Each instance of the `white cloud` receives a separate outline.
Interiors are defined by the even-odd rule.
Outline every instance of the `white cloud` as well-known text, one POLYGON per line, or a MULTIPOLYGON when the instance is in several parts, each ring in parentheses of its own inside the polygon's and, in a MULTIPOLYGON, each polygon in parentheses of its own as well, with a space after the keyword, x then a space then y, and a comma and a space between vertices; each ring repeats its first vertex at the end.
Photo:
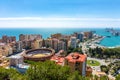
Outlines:
POLYGON ((119 17, 118 19, 110 18, 49 18, 35 17, 10 17, 8 18, 0 18, 0 20, 93 20, 106 21, 120 21, 119 17))
POLYGON ((16 18, 12 17, 14 18, 0 18, 0 27, 3 28, 13 28, 17 27, 22 28, 36 28, 41 27, 41 28, 56 27, 69 28, 72 27, 70 28, 75 28, 82 27, 80 28, 89 27, 120 27, 120 19, 106 18, 50 18, 34 17, 14 17, 16 18))

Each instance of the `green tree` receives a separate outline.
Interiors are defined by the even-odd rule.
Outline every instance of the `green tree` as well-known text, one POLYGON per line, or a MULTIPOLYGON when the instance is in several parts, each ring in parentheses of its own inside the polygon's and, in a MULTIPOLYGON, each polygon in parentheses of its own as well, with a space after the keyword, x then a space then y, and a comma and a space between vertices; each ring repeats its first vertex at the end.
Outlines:
POLYGON ((24 76, 26 75, 23 75, 18 72, 14 69, 10 68, 11 69, 0 68, 0 80, 26 80, 28 79, 24 76))
POLYGON ((108 73, 109 70, 107 66, 106 65, 102 65, 100 66, 101 70, 102 71, 106 73, 108 73))
POLYGON ((94 80, 98 80, 100 78, 96 75, 94 75, 94 80))
POLYGON ((89 78, 81 76, 82 75, 78 75, 80 74, 76 71, 77 72, 72 73, 68 78, 67 80, 91 80, 89 78))
POLYGON ((120 80, 120 74, 118 75, 117 75, 115 80, 120 80))
POLYGON ((108 76, 102 76, 101 75, 100 80, 109 80, 108 76))
POLYGON ((50 61, 45 61, 47 62, 37 62, 36 64, 32 64, 31 66, 27 71, 26 75, 27 75, 29 80, 66 80, 68 77, 70 73, 70 70, 68 66, 63 66, 65 67, 58 65, 57 66, 54 62, 50 61))
POLYGON ((7 69, 1 68, 0 69, 0 80, 9 80, 9 73, 5 70, 7 69))

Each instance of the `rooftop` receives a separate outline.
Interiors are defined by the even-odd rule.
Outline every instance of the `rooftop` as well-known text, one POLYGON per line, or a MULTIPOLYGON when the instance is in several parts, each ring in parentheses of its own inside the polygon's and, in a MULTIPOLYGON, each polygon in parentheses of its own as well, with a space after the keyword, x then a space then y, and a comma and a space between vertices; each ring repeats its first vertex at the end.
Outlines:
POLYGON ((59 56, 56 55, 52 56, 50 60, 53 61, 55 61, 56 64, 64 66, 64 57, 60 57, 60 56, 59 56))
POLYGON ((66 59, 70 62, 74 62, 72 63, 79 62, 84 62, 86 60, 87 56, 83 54, 77 53, 79 52, 73 52, 75 53, 71 53, 66 57, 64 58, 66 59))

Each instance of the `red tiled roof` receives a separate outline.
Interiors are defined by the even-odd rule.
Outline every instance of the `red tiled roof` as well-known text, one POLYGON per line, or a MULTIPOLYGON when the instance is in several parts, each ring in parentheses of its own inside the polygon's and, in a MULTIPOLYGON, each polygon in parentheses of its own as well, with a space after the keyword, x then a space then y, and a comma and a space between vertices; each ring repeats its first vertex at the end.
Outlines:
POLYGON ((55 56, 52 56, 50 60, 53 61, 57 62, 56 63, 56 64, 63 65, 64 61, 64 57, 62 57, 54 55, 55 56))
POLYGON ((82 54, 80 54, 77 52, 69 54, 67 57, 64 58, 66 59, 70 62, 84 62, 85 61, 87 56, 82 54))

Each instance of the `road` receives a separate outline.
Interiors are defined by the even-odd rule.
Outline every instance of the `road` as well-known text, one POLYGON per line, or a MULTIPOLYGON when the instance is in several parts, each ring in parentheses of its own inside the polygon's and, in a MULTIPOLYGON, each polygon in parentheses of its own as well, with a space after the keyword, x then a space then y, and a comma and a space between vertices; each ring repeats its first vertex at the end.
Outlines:
POLYGON ((93 37, 95 38, 91 39, 79 44, 79 47, 81 44, 83 53, 88 54, 89 54, 89 50, 88 52, 89 48, 88 50, 87 46, 89 43, 92 47, 96 48, 94 47, 105 47, 97 44, 96 43, 96 42, 100 42, 104 37, 101 38, 97 37, 93 37))
MULTIPOLYGON (((99 59, 95 58, 87 57, 87 60, 95 60, 101 63, 99 64, 102 65, 106 65, 106 66, 110 64, 111 62, 107 62, 106 64, 105 59, 99 59)), ((95 75, 97 71, 101 71, 100 68, 100 66, 91 66, 91 67, 93 70, 92 74, 95 75)), ((115 76, 114 78, 113 76, 109 74, 108 76, 111 80, 115 80, 115 76)), ((117 60, 118 61, 120 61, 120 59, 116 59, 112 61, 113 62, 117 60)))
POLYGON ((87 57, 87 60, 95 60, 99 62, 100 62, 101 65, 106 65, 106 66, 111 62, 106 63, 105 60, 106 59, 99 59, 95 58, 87 57))
MULTIPOLYGON (((102 65, 106 65, 106 66, 110 63, 106 63, 104 59, 99 59, 87 57, 87 60, 94 60, 99 62, 101 66, 102 65)), ((101 71, 100 66, 91 66, 91 67, 93 70, 93 74, 96 74, 96 71, 101 71)))

